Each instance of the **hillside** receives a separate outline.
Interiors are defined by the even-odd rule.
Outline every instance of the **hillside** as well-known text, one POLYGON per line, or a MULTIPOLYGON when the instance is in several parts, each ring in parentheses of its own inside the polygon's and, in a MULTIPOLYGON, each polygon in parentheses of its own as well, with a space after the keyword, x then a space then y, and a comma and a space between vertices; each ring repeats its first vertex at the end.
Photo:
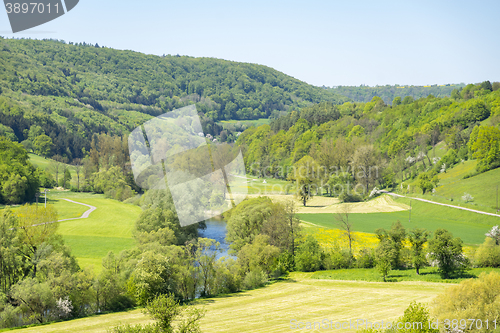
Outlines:
POLYGON ((240 120, 266 118, 322 101, 342 103, 349 99, 332 92, 307 84, 266 66, 208 58, 196 58, 185 56, 157 56, 128 51, 120 51, 95 45, 66 43, 60 41, 18 40, 1 38, 0 46, 0 133, 20 142, 27 139, 27 130, 34 125, 40 125, 56 145, 54 153, 70 157, 83 157, 82 148, 90 149, 90 138, 93 133, 105 132, 114 135, 126 134, 138 125, 152 117, 189 104, 196 103, 198 111, 204 114, 203 122, 206 132, 216 135, 213 122, 224 120, 240 120))

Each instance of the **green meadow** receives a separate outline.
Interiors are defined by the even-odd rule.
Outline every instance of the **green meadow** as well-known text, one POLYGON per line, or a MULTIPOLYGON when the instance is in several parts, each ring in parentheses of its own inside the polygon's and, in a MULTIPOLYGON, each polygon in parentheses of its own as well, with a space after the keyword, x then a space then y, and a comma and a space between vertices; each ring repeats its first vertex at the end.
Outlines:
MULTIPOLYGON (((89 207, 66 201, 64 198, 97 207, 88 218, 59 222, 58 233, 62 235, 65 243, 71 247, 72 254, 77 258, 81 267, 93 266, 96 272, 100 271, 102 259, 110 250, 117 254, 122 250, 134 248, 135 243, 132 234, 133 227, 142 210, 137 206, 106 198, 101 194, 80 193, 64 191, 49 190, 47 204, 52 205, 57 209, 59 220, 80 217, 89 207)), ((43 205, 43 196, 39 201, 39 206, 43 205)), ((19 205, 12 209, 17 211, 19 205)))
MULTIPOLYGON (((135 244, 135 240, 132 237, 132 230, 135 222, 141 212, 141 208, 133 205, 106 198, 102 195, 83 194, 69 195, 67 191, 66 193, 59 193, 56 197, 59 201, 64 197, 79 202, 91 205, 98 208, 87 217, 89 218, 60 222, 58 232, 63 236, 65 243, 71 247, 73 254, 77 257, 82 268, 93 264, 94 270, 99 271, 101 266, 101 259, 110 251, 117 253, 123 250, 132 248, 135 244)), ((77 205, 83 207, 87 210, 86 206, 77 205)))
MULTIPOLYGON (((484 242, 485 234, 492 226, 500 224, 500 217, 490 216, 442 206, 415 200, 411 200, 411 223, 410 220, 410 211, 404 211, 385 213, 376 213, 350 214, 349 218, 353 225, 355 231, 374 233, 375 229, 382 228, 389 229, 393 223, 400 221, 405 228, 410 229, 417 227, 427 229, 433 231, 439 228, 443 228, 452 232, 455 237, 459 237, 467 244, 479 244, 484 242)), ((299 218, 304 221, 309 222, 324 228, 336 228, 335 219, 334 214, 318 213, 316 214, 299 214, 299 218)), ((403 198, 398 198, 394 200, 409 205, 411 199, 403 198)))

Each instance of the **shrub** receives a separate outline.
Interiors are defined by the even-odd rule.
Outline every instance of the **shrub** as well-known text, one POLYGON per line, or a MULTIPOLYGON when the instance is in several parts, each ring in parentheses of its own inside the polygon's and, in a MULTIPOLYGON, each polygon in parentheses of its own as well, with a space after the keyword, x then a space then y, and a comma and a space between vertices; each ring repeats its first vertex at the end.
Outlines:
POLYGON ((243 285, 244 289, 252 289, 260 287, 264 285, 267 281, 267 277, 265 273, 260 269, 256 268, 247 273, 243 281, 243 285))
POLYGON ((350 193, 348 193, 344 191, 339 195, 339 199, 340 201, 345 203, 354 202, 359 202, 363 201, 363 198, 360 196, 356 194, 350 193))
POLYGON ((317 241, 313 236, 309 235, 302 244, 298 245, 295 261, 296 265, 296 269, 299 271, 307 272, 319 270, 321 266, 321 255, 319 243, 317 241))
POLYGON ((324 252, 323 267, 328 270, 333 269, 339 269, 348 268, 353 265, 355 261, 354 257, 350 254, 348 250, 334 249, 336 250, 331 250, 325 253, 324 252))
MULTIPOLYGON (((482 320, 483 325, 482 329, 478 329, 473 325, 472 330, 466 330, 469 332, 493 332, 491 325, 488 330, 485 324, 487 319, 490 323, 494 320, 500 320, 500 274, 496 272, 491 272, 487 274, 483 272, 478 279, 470 279, 463 281, 458 285, 447 288, 444 293, 435 298, 432 312, 438 315, 438 319, 442 320, 447 319, 451 320, 455 319, 460 320, 469 318, 482 320)), ((467 329, 471 323, 468 322, 467 329)))
POLYGON ((500 267, 500 246, 496 245, 494 238, 487 238, 483 244, 476 250, 474 257, 474 265, 478 267, 500 267))
POLYGON ((374 250, 369 248, 364 248, 360 251, 359 255, 356 260, 356 267, 361 268, 373 268, 375 264, 375 261, 374 250))

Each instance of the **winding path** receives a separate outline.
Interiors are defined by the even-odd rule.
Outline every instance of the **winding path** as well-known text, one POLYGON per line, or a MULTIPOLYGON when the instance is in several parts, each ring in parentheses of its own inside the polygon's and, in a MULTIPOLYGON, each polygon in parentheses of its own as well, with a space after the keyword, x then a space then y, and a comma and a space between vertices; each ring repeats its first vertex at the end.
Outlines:
POLYGON ((91 212, 92 212, 97 209, 95 206, 90 205, 78 202, 68 199, 62 199, 76 204, 77 204, 89 207, 89 209, 83 213, 80 217, 74 218, 65 219, 59 220, 56 222, 61 222, 66 221, 79 219, 88 218, 91 212))
POLYGON ((388 194, 392 196, 411 199, 425 202, 429 203, 448 207, 472 212, 491 216, 500 217, 500 215, 492 213, 485 212, 468 208, 457 206, 441 203, 440 203, 425 199, 410 197, 405 196, 390 192, 388 191, 382 190, 379 192, 388 194))

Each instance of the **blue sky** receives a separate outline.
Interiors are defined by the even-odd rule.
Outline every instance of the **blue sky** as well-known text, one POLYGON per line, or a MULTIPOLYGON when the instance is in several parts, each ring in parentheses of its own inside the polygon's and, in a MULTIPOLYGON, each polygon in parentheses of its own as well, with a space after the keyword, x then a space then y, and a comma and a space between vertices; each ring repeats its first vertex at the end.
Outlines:
POLYGON ((55 38, 67 41, 96 43, 119 49, 128 49, 151 54, 175 54, 210 57, 267 65, 306 82, 319 86, 407 84, 419 85, 453 83, 474 83, 486 80, 500 81, 500 19, 500 1, 271 1, 204 1, 186 0, 180 1, 80 0, 79 4, 69 13, 53 21, 21 33, 12 34, 6 12, 0 10, 0 35, 6 37, 55 38))

